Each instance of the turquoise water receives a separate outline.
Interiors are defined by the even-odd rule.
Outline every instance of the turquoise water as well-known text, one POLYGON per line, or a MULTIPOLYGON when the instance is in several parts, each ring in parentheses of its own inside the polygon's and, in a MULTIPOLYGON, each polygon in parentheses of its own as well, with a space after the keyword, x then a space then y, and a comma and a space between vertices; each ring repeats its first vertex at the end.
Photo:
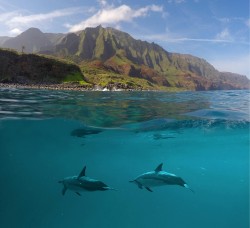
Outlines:
POLYGON ((249 91, 184 92, 180 93, 145 92, 77 92, 13 89, 0 89, 0 227, 7 228, 50 228, 54 227, 67 228, 109 228, 114 227, 125 228, 164 228, 249 228, 249 91), (140 174, 155 169, 162 161, 164 170, 182 177, 196 193, 179 186, 166 186, 154 188, 152 193, 128 182, 140 174), (64 197, 61 193, 63 186, 57 182, 67 176, 78 175, 85 165, 87 166, 86 175, 98 179, 117 189, 117 191, 84 192, 79 196, 68 190, 64 197))

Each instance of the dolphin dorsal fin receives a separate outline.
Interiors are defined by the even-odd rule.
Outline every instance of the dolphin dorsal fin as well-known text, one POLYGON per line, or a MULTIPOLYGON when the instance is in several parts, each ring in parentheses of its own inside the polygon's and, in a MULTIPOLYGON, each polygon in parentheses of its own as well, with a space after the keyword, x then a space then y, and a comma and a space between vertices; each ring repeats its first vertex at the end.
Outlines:
POLYGON ((159 172, 163 170, 162 169, 163 163, 159 164, 155 170, 155 172, 159 172))
POLYGON ((81 172, 78 176, 77 180, 78 179, 79 179, 83 176, 85 176, 86 167, 85 165, 81 172))

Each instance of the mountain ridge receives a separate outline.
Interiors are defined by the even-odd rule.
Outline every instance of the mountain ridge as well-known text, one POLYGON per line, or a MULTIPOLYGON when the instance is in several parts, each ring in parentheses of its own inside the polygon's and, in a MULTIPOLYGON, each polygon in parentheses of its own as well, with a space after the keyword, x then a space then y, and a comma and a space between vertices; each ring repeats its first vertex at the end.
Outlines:
MULTIPOLYGON (((34 34, 40 35, 40 45, 37 44, 38 38, 34 39, 28 43, 33 45, 33 47, 25 48, 26 52, 34 52, 52 55, 61 58, 71 59, 80 66, 86 79, 93 84, 93 75, 88 73, 90 67, 92 73, 101 72, 98 76, 101 82, 114 74, 127 76, 131 78, 135 78, 144 79, 153 84, 162 87, 170 87, 181 88, 189 90, 203 90, 226 89, 249 89, 249 81, 246 76, 239 75, 239 74, 220 72, 204 59, 187 54, 171 53, 165 50, 157 44, 134 39, 131 35, 113 28, 105 28, 99 26, 95 28, 87 28, 76 33, 59 34, 47 33, 43 33, 38 29, 33 28, 24 32, 15 38, 9 39, 3 43, 4 47, 14 47, 10 45, 13 39, 19 40, 19 47, 23 36, 27 40, 32 40, 26 37, 34 37, 34 34), (100 62, 96 65, 91 63, 96 61, 100 62), (30 35, 33 31, 33 36, 30 35)), ((115 80, 118 82, 119 78, 115 80)))

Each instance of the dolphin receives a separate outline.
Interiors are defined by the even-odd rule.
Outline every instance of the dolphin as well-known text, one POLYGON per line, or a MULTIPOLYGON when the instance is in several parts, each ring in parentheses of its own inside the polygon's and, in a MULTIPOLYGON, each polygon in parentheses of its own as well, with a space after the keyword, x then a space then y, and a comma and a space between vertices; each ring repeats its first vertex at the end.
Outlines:
POLYGON ((129 182, 131 182, 135 183, 140 189, 143 189, 143 187, 148 190, 148 191, 153 192, 151 188, 154 187, 168 185, 179 185, 186 188, 192 190, 190 191, 194 192, 181 177, 176 176, 176 175, 162 170, 163 163, 157 166, 157 168, 153 171, 147 172, 140 175, 133 180, 129 182))
POLYGON ((108 186, 106 184, 99 180, 96 180, 86 176, 85 174, 86 170, 86 166, 84 166, 84 167, 78 176, 75 176, 67 177, 57 183, 61 183, 63 184, 62 195, 65 195, 66 191, 69 190, 74 191, 77 195, 81 196, 82 195, 78 192, 85 191, 98 191, 115 190, 115 189, 108 186))

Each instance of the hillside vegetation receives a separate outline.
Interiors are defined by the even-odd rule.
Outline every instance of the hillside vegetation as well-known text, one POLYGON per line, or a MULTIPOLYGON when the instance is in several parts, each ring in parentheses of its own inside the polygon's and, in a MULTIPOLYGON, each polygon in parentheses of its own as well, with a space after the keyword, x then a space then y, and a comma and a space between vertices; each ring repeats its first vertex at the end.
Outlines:
POLYGON ((83 75, 80 69, 77 65, 53 58, 35 54, 22 54, 12 50, 0 49, 0 83, 8 83, 31 84, 50 84, 70 82, 79 81, 84 81, 83 75))

